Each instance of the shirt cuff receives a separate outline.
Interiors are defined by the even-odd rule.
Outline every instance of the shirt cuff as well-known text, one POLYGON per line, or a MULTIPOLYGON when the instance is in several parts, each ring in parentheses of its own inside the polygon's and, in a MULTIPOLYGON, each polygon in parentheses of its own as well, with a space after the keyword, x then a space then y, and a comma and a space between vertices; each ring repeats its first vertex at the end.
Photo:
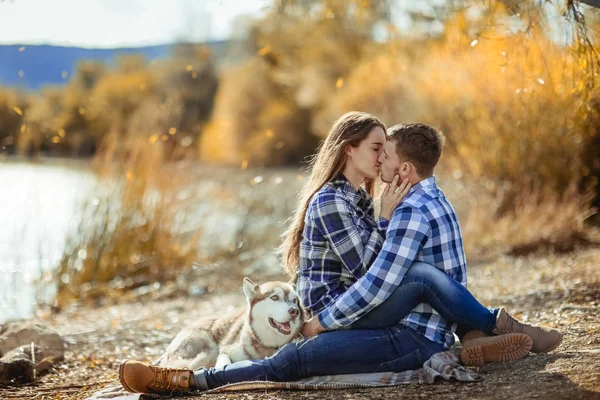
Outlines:
POLYGON ((389 225, 389 220, 385 218, 381 217, 379 217, 377 222, 376 225, 377 229, 383 231, 384 233, 386 232, 389 225))
POLYGON ((340 328, 344 326, 341 324, 333 318, 330 312, 326 309, 319 314, 318 315, 318 319, 321 325, 327 330, 335 330, 340 328))

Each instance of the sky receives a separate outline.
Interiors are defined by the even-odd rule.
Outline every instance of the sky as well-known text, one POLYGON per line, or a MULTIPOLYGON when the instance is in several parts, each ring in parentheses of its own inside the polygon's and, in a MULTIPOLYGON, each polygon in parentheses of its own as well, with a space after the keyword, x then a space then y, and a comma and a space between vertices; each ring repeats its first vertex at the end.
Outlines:
MULTIPOLYGON (((273 0, 0 0, 0 44, 47 44, 99 48, 132 47, 187 41, 198 42, 210 40, 220 40, 228 38, 240 23, 240 16, 260 17, 271 4, 273 0)), ((445 4, 445 0, 430 0, 426 2, 416 2, 412 0, 395 0, 394 22, 402 30, 409 29, 410 21, 404 11, 410 9, 425 10, 432 4, 445 4)), ((560 41, 565 32, 561 31, 551 33, 560 41)))
POLYGON ((0 0, 0 44, 44 44, 104 48, 161 44, 184 40, 194 41, 217 40, 228 38, 235 27, 236 19, 243 15, 260 16, 271 3, 271 0, 0 0))

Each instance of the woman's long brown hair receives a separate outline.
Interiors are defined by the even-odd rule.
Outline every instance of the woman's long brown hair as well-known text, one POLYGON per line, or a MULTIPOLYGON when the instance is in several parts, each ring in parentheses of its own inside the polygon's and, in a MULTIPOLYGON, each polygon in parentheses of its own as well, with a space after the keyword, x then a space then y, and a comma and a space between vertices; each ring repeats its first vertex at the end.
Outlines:
MULTIPOLYGON (((297 275, 296 271, 299 261, 299 250, 305 223, 305 215, 311 199, 320 188, 337 177, 344 169, 347 158, 346 150, 347 146, 357 147, 369 134, 376 127, 381 127, 385 132, 385 125, 375 117, 367 113, 353 111, 346 114, 335 121, 325 140, 321 144, 315 156, 313 156, 309 164, 310 176, 298 195, 299 200, 289 227, 283 235, 284 239, 279 251, 282 256, 284 269, 295 283, 297 275)), ((365 180, 365 188, 373 196, 373 179, 365 180)))

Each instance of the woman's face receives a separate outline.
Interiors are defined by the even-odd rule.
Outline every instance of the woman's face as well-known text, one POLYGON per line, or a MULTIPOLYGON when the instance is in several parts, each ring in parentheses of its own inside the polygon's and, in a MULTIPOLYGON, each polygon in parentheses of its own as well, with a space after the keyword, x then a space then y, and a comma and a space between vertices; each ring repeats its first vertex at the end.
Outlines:
POLYGON ((380 166, 379 157, 383 151, 383 147, 386 141, 386 136, 384 130, 380 127, 374 127, 369 133, 366 139, 361 142, 357 147, 349 146, 347 150, 348 157, 347 162, 349 165, 359 173, 367 178, 374 179, 379 176, 380 166))

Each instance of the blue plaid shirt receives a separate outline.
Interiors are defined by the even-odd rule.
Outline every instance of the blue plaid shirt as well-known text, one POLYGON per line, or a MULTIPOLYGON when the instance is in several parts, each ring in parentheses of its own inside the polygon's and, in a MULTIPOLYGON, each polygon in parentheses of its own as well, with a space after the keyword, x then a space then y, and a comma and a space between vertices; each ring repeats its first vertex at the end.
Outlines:
MULTIPOLYGON (((467 266, 463 247, 461 230, 454 209, 436 183, 435 178, 431 177, 416 184, 393 213, 383 248, 367 273, 356 282, 350 288, 318 315, 321 323, 326 329, 334 329, 349 325, 386 300, 400 283, 407 271, 414 261, 420 261, 433 265, 466 286, 467 280, 466 270, 467 266)), ((401 323, 419 332, 429 339, 450 348, 454 343, 454 333, 457 325, 445 320, 427 304, 419 304, 401 323)))
POLYGON ((305 217, 305 225, 300 246, 300 255, 296 288, 305 307, 311 314, 316 315, 343 293, 357 280, 364 275, 382 247, 389 221, 383 218, 375 221, 373 201, 370 195, 363 189, 356 190, 343 175, 339 175, 335 180, 324 185, 312 198, 308 206, 305 217))

